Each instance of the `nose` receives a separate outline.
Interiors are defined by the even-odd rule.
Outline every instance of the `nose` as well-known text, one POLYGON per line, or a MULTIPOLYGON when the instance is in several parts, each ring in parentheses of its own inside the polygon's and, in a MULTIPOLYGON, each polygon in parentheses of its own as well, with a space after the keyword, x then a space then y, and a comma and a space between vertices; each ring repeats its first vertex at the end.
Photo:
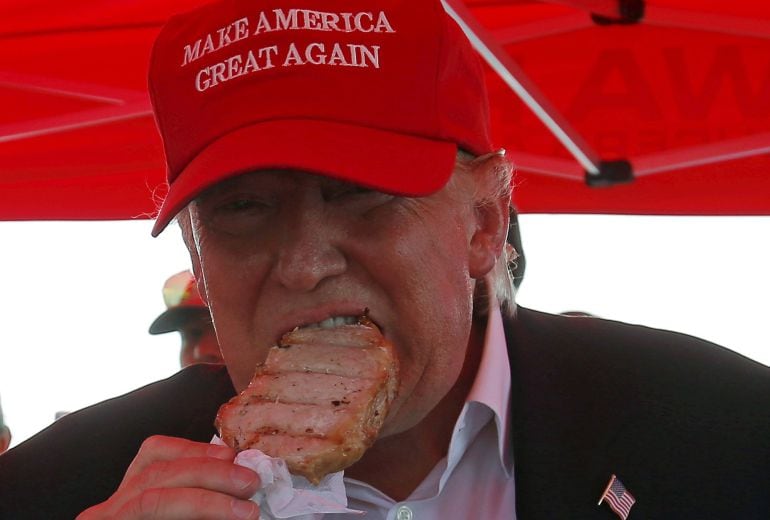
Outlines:
POLYGON ((336 245, 339 234, 344 232, 339 222, 335 222, 324 214, 324 200, 318 196, 305 196, 298 199, 286 213, 275 270, 276 277, 283 286, 292 291, 309 292, 315 289, 323 280, 343 273, 347 266, 346 258, 336 245))

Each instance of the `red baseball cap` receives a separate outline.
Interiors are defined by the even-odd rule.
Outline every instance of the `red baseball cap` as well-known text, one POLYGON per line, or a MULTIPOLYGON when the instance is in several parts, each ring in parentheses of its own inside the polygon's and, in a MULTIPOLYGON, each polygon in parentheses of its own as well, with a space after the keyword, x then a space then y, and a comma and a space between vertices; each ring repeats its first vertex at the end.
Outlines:
POLYGON ((491 152, 487 99, 481 64, 462 31, 444 10, 439 0, 222 0, 172 18, 156 39, 150 63, 149 87, 157 125, 164 143, 169 189, 152 232, 156 237, 185 205, 205 189, 229 177, 261 169, 296 169, 320 174, 398 195, 425 196, 442 188, 451 176, 458 147, 478 156, 491 152))

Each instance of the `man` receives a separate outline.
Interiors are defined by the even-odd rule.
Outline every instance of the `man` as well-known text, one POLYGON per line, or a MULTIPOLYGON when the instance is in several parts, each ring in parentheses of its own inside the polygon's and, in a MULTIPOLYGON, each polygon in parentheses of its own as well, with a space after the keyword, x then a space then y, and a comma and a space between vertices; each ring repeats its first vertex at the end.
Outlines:
POLYGON ((3 414, 2 410, 2 406, 0 404, 0 454, 1 454, 8 450, 12 438, 10 429, 4 422, 3 414))
POLYGON ((180 351, 180 366, 183 368, 195 363, 221 363, 222 359, 208 308, 201 298, 194 277, 190 271, 186 270, 171 276, 165 283, 163 289, 163 296, 166 310, 155 319, 149 329, 149 333, 154 335, 176 331, 180 333, 182 343, 180 351))
POLYGON ((770 512, 767 489, 770 379, 767 369, 721 348, 687 336, 596 319, 577 320, 516 308, 507 263, 516 255, 506 247, 512 167, 490 141, 481 66, 463 35, 435 0, 260 2, 225 0, 172 20, 157 39, 149 72, 155 116, 165 145, 170 188, 154 229, 156 235, 175 217, 179 220, 202 295, 209 305, 228 371, 195 365, 166 381, 65 417, 0 468, 0 513, 50 517, 51 509, 84 520, 104 518, 259 518, 257 506, 247 500, 261 485, 255 473, 232 463, 235 451, 207 444, 218 405, 248 384, 256 365, 284 332, 335 317, 355 316, 365 309, 394 346, 401 366, 400 390, 377 441, 345 474, 350 507, 368 512, 366 518, 601 519, 622 518, 767 518, 770 512), (54 447, 56 457, 34 465, 29 460, 54 447))

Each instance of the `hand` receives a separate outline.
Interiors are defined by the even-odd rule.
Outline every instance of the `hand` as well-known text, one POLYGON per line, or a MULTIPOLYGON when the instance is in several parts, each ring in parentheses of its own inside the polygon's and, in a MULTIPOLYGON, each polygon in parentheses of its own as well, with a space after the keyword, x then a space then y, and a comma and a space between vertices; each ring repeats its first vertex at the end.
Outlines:
POLYGON ((88 509, 78 516, 76 520, 121 519, 259 519, 259 507, 248 499, 255 493, 261 484, 258 475, 251 470, 233 463, 236 453, 232 448, 196 442, 172 437, 154 436, 145 440, 128 469, 116 492, 106 501, 88 509))

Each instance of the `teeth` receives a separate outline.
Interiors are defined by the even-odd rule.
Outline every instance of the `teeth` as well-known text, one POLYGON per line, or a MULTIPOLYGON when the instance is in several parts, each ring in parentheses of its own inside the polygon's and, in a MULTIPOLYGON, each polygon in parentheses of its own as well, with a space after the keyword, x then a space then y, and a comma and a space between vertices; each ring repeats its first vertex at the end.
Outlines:
POLYGON ((320 322, 314 323, 299 327, 301 329, 306 329, 321 328, 328 329, 338 327, 345 325, 353 325, 358 323, 358 318, 354 316, 334 316, 326 319, 320 322))

